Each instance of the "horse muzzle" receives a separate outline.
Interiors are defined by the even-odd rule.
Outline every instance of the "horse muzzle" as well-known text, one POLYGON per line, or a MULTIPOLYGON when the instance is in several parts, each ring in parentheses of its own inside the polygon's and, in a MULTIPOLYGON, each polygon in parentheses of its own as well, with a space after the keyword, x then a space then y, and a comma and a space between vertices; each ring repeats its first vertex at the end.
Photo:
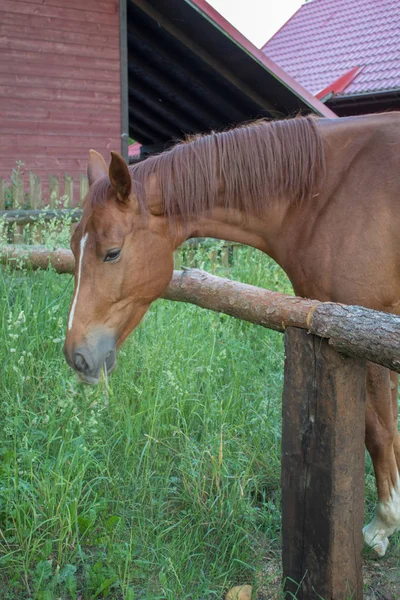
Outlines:
POLYGON ((82 343, 71 347, 68 342, 68 336, 64 346, 64 352, 67 362, 77 373, 80 380, 88 384, 95 385, 99 383, 101 372, 103 367, 108 375, 113 371, 116 365, 116 345, 114 336, 107 334, 96 334, 91 336, 82 343))

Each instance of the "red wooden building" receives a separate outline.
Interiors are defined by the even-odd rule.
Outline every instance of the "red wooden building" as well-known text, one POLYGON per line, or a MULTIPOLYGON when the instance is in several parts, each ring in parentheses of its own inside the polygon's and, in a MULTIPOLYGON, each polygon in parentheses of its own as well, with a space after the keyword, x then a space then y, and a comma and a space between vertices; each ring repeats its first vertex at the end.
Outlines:
POLYGON ((75 177, 85 171, 89 148, 94 148, 106 156, 114 149, 128 158, 128 134, 140 143, 146 153, 161 150, 187 133, 203 132, 228 126, 260 116, 279 117, 307 110, 326 115, 332 113, 244 38, 203 0, 24 0, 3 0, 0 4, 0 73, 2 84, 0 90, 0 176, 8 180, 17 160, 23 161, 25 170, 42 176, 43 186, 49 173, 61 176, 66 172, 75 177))
POLYGON ((60 175, 66 172, 74 176, 85 171, 89 147, 93 147, 106 154, 112 149, 121 150, 121 93, 120 77, 119 4, 117 0, 8 0, 2 0, 0 7, 0 47, 1 51, 0 124, 1 145, 0 150, 0 176, 8 178, 17 160, 23 160, 26 169, 44 177, 51 173, 60 175))

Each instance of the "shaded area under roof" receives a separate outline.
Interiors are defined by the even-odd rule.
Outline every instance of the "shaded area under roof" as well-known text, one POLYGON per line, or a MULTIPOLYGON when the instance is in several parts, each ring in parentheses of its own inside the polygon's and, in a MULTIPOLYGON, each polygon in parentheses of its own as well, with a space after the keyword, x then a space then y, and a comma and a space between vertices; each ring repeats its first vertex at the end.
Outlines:
POLYGON ((144 146, 144 151, 159 151, 186 135, 224 128, 259 117, 280 118, 308 112, 329 116, 335 116, 329 109, 307 92, 240 34, 203 0, 127 0, 127 17, 129 108, 129 134, 144 146))

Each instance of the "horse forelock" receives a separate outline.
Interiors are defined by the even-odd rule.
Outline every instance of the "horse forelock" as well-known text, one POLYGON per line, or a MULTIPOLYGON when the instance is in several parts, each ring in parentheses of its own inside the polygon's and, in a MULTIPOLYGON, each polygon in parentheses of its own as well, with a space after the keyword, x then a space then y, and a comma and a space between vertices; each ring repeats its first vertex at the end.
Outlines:
POLYGON ((98 206, 104 206, 109 198, 112 192, 112 188, 111 183, 107 175, 102 177, 93 183, 89 188, 89 190, 85 200, 83 208, 88 207, 92 209, 98 206))
MULTIPOLYGON (((245 213, 261 213, 265 208, 267 202, 282 198, 291 201, 303 201, 311 197, 322 183, 325 173, 325 157, 322 138, 319 131, 318 119, 307 116, 287 120, 268 122, 261 120, 225 131, 192 136, 168 150, 129 167, 132 180, 132 189, 144 214, 148 211, 146 195, 146 182, 150 176, 155 174, 159 182, 165 214, 173 222, 199 217, 215 206, 222 190, 226 206, 241 210, 245 213)), ((92 207, 104 205, 112 192, 109 177, 103 177, 92 185, 87 200, 92 207)))

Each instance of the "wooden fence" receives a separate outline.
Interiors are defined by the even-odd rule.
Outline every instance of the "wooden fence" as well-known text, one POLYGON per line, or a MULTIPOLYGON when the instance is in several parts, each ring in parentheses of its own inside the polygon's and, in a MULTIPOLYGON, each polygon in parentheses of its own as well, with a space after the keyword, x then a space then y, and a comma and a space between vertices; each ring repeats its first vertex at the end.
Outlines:
MULTIPOLYGON (((82 214, 81 204, 88 191, 88 178, 82 174, 79 178, 79 197, 74 198, 74 182, 72 177, 66 174, 63 179, 63 191, 60 179, 53 175, 49 175, 49 194, 43 196, 40 178, 29 171, 29 189, 25 189, 23 179, 18 174, 14 175, 11 186, 6 187, 3 179, 0 179, 0 225, 3 221, 7 227, 4 241, 9 244, 41 243, 45 232, 45 223, 57 221, 61 229, 66 222, 68 227, 72 224, 79 222, 82 214), (57 206, 62 198, 62 207, 57 206), (36 226, 34 234, 32 234, 34 224, 36 226)), ((237 243, 219 242, 219 249, 211 240, 193 239, 186 242, 182 250, 177 252, 175 258, 175 267, 180 268, 182 264, 196 265, 196 250, 200 245, 203 249, 210 248, 210 260, 218 259, 223 266, 227 267, 231 264, 237 250, 243 246, 237 243)))
POLYGON ((11 181, 7 186, 4 180, 0 178, 0 224, 5 224, 4 238, 7 243, 41 243, 44 238, 46 223, 56 220, 58 231, 67 226, 72 233, 71 223, 79 221, 82 212, 80 206, 88 191, 88 181, 86 175, 80 174, 78 182, 74 181, 73 177, 67 174, 60 178, 51 174, 46 182, 42 182, 41 178, 30 171, 26 180, 17 169, 12 172, 11 181), (42 191, 45 186, 47 191, 42 191))
MULTIPOLYGON (((170 300, 188 302, 283 332, 285 336, 285 360, 283 402, 282 454, 282 506, 283 572, 287 597, 303 600, 363 600, 363 587, 361 551, 363 546, 362 529, 364 513, 364 460, 366 359, 400 372, 400 317, 363 308, 292 297, 213 276, 198 270, 176 271, 163 297, 170 300)), ((71 273, 74 269, 74 258, 69 250, 50 251, 42 248, 27 249, 11 246, 0 248, 0 262, 19 268, 46 268, 50 263, 59 273, 71 273)))
MULTIPOLYGON (((42 179, 29 170, 28 175, 28 185, 24 184, 24 179, 18 171, 14 169, 9 186, 4 180, 0 178, 0 223, 5 222, 7 226, 5 242, 9 244, 42 243, 45 231, 44 223, 58 221, 61 229, 65 223, 72 224, 79 222, 82 214, 81 205, 88 191, 88 179, 83 173, 79 177, 78 195, 73 193, 77 186, 72 176, 66 174, 61 178, 51 174, 46 182, 47 193, 42 194, 42 179), (32 225, 36 226, 34 231, 32 225), (38 223, 42 224, 39 228, 38 223)), ((175 253, 175 268, 179 269, 183 263, 197 268, 196 249, 200 246, 204 249, 209 248, 210 253, 209 260, 218 260, 223 266, 228 268, 232 263, 239 248, 244 247, 237 243, 220 242, 218 249, 211 240, 193 239, 185 243, 182 249, 175 253)), ((70 227, 71 234, 74 227, 70 227)))
POLYGON ((72 176, 66 174, 61 178, 54 175, 49 175, 48 181, 46 181, 46 194, 43 191, 42 179, 29 170, 27 180, 23 178, 21 174, 18 170, 14 170, 9 185, 5 180, 0 178, 0 211, 15 208, 21 209, 22 208, 39 209, 45 207, 55 208, 62 198, 64 207, 73 207, 79 204, 84 198, 88 190, 88 181, 86 175, 82 174, 79 177, 79 182, 75 182, 72 176), (78 191, 77 195, 73 191, 78 191))

